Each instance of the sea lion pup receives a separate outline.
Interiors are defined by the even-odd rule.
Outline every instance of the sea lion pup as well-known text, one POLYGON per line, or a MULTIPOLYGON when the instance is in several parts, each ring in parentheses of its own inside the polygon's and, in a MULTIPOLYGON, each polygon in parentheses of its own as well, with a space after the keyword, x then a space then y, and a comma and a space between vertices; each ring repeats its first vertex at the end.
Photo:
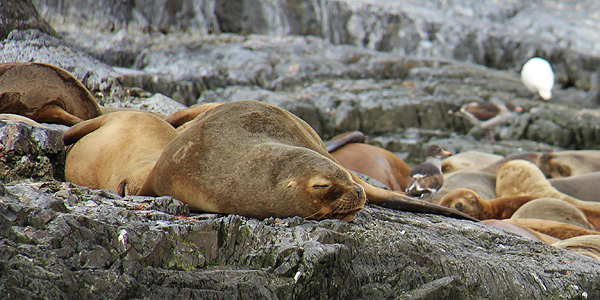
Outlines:
POLYGON ((592 230, 585 229, 578 226, 573 225, 551 220, 531 219, 505 219, 506 222, 520 226, 524 226, 536 231, 543 233, 562 240, 574 237, 583 235, 596 234, 600 234, 600 232, 592 230))
POLYGON ((482 220, 482 223, 499 228, 512 233, 548 244, 553 244, 561 240, 554 237, 536 231, 524 226, 517 224, 513 224, 505 221, 505 220, 490 219, 488 220, 482 220))
POLYGON ((22 115, 41 123, 54 123, 71 126, 82 121, 102 115, 99 105, 83 84, 68 72, 56 66, 40 63, 15 62, 0 63, 0 112, 22 115))
POLYGON ((215 107, 196 117, 185 130, 166 147, 138 194, 152 196, 169 195, 188 204, 192 210, 219 213, 230 213, 257 218, 299 216, 312 219, 335 218, 351 221, 365 203, 366 197, 372 203, 391 208, 434 213, 472 219, 460 212, 421 201, 413 201, 404 195, 370 186, 353 175, 335 161, 316 132, 305 122, 291 113, 276 106, 256 101, 236 101, 215 107))
POLYGON ((344 167, 353 171, 363 174, 379 181, 392 190, 399 191, 404 191, 406 187, 406 181, 411 169, 403 160, 391 152, 381 148, 367 144, 361 143, 349 143, 330 153, 336 160, 340 164, 344 167))
POLYGON ((442 172, 446 175, 456 171, 465 170, 479 171, 483 166, 487 166, 499 161, 504 158, 503 156, 475 151, 465 151, 451 156, 443 159, 442 162, 442 172))
POLYGON ((600 260, 600 235, 594 234, 590 235, 583 235, 567 239, 562 240, 552 244, 553 246, 567 250, 584 255, 600 260))
POLYGON ((165 147, 178 133, 172 126, 154 115, 142 112, 121 111, 107 114, 78 124, 62 134, 66 145, 71 145, 66 158, 65 176, 67 181, 92 188, 113 190, 122 196, 136 194, 165 147))
POLYGON ((447 207, 454 208, 480 220, 493 219, 507 219, 511 217, 516 210, 526 203, 537 198, 530 196, 512 196, 502 197, 490 200, 483 200, 474 191, 467 189, 455 189, 444 196, 439 204, 447 207))
POLYGON ((587 229, 592 230, 596 229, 587 219, 583 212, 578 209, 572 204, 562 200, 553 198, 538 198, 523 204, 520 208, 516 210, 510 218, 513 219, 539 219, 557 221, 581 227, 587 229))
POLYGON ((561 199, 575 205, 579 208, 583 207, 596 210, 600 210, 600 203, 596 202, 584 201, 577 199, 560 192, 554 188, 546 178, 539 168, 529 161, 519 160, 514 160, 505 163, 499 167, 496 182, 496 194, 500 197, 505 196, 528 195, 538 198, 548 197, 561 199))
POLYGON ((586 201, 595 201, 600 202, 600 172, 592 172, 583 174, 560 178, 555 178, 549 179, 550 184, 559 191, 572 197, 586 201))

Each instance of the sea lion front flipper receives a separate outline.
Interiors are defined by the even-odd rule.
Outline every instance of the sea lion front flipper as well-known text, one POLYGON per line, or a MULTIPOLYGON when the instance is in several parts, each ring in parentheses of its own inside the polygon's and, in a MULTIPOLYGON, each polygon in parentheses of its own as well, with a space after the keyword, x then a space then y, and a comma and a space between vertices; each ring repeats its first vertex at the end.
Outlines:
POLYGON ((82 119, 69 113, 62 108, 58 106, 53 104, 49 104, 44 106, 31 115, 31 118, 41 123, 56 123, 68 126, 72 126, 79 123, 83 121, 82 119))
POLYGON ((455 209, 443 206, 429 202, 413 198, 406 196, 401 197, 392 197, 384 200, 379 206, 398 210, 414 212, 421 213, 430 213, 435 214, 442 215, 459 219, 464 219, 478 222, 481 221, 455 209))
POLYGON ((352 143, 364 143, 365 137, 363 133, 359 131, 352 131, 339 135, 335 137, 330 141, 324 142, 327 150, 330 153, 338 149, 347 144, 352 143))
POLYGON ((102 126, 103 116, 101 116, 96 118, 84 121, 77 124, 72 127, 63 133, 63 139, 65 146, 67 146, 76 143, 80 139, 89 133, 90 133, 102 126))

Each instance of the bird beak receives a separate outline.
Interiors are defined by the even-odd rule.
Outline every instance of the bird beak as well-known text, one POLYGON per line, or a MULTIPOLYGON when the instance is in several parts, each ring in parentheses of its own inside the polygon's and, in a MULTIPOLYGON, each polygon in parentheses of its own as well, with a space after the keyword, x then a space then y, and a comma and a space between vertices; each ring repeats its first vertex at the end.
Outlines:
POLYGON ((447 157, 447 156, 451 156, 452 154, 450 152, 446 151, 442 151, 441 154, 447 157))

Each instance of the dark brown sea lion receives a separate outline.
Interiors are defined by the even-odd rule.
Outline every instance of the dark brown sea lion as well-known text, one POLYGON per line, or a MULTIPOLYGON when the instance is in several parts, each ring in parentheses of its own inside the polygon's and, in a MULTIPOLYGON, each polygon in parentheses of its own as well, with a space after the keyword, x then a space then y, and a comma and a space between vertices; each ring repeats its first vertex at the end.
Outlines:
POLYGON ((136 194, 165 147, 178 133, 172 126, 160 118, 148 113, 124 111, 107 114, 78 124, 62 134, 66 145, 73 144, 68 151, 66 161, 65 175, 67 181, 92 188, 113 190, 123 196, 136 194))
POLYGON ((342 166, 353 171, 366 175, 381 182, 389 188, 396 191, 404 191, 406 187, 406 181, 411 169, 403 160, 391 152, 381 148, 367 144, 361 143, 349 143, 330 153, 342 166))
POLYGON ((338 218, 350 221, 364 205, 367 197, 369 202, 391 208, 448 215, 461 218, 471 218, 457 211, 409 198, 401 194, 373 187, 360 180, 337 163, 327 150, 322 140, 308 124, 292 114, 275 106, 255 101, 237 101, 210 108, 196 117, 187 128, 167 146, 138 194, 152 196, 169 195, 186 203, 194 210, 219 213, 231 213, 258 218, 300 216, 313 219, 338 218))
POLYGON ((56 66, 40 63, 16 62, 0 63, 0 113, 8 113, 22 115, 41 123, 55 123, 70 126, 85 120, 100 116, 102 113, 96 101, 83 84, 68 72, 56 66))

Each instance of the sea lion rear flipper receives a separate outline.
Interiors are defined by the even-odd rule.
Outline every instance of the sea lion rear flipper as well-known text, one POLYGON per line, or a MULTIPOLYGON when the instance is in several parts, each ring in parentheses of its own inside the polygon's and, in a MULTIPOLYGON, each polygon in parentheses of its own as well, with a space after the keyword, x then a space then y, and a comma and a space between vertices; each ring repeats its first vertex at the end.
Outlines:
POLYGON ((223 105, 223 103, 203 103, 201 104, 197 104, 184 109, 178 111, 164 118, 165 121, 169 123, 174 127, 177 128, 182 125, 194 119, 198 116, 212 109, 223 105))
POLYGON ((43 123, 55 123, 64 125, 68 126, 72 126, 83 121, 82 119, 69 113, 62 108, 53 104, 43 106, 33 114, 32 114, 30 118, 38 122, 43 123))
POLYGON ((63 139, 65 146, 73 144, 83 137, 89 133, 94 131, 102 126, 103 116, 84 121, 75 125, 63 133, 63 139))
POLYGON ((398 210, 422 213, 429 213, 447 216, 459 219, 464 219, 479 222, 479 220, 468 215, 464 213, 454 209, 429 202, 417 199, 412 198, 407 196, 401 197, 394 197, 383 200, 383 201, 379 206, 398 210))
POLYGON ((352 131, 339 135, 335 137, 330 141, 324 142, 327 150, 330 153, 338 149, 347 144, 352 143, 364 143, 365 137, 363 133, 359 131, 352 131))

